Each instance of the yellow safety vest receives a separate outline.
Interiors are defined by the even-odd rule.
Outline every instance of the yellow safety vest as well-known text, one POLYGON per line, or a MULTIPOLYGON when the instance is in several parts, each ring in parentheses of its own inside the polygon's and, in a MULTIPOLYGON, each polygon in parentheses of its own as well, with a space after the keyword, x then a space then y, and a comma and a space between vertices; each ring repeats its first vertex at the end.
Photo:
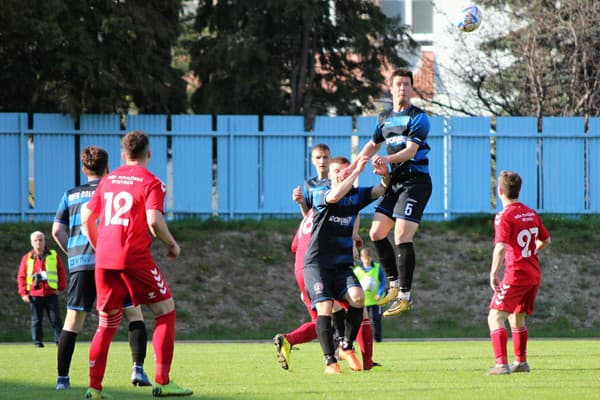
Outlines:
POLYGON ((379 274, 380 264, 375 262, 374 261, 373 266, 367 273, 359 266, 353 268, 354 273, 364 290, 365 298, 365 306, 369 306, 377 304, 376 296, 381 283, 379 278, 379 274), (369 286, 373 286, 369 289, 367 287, 369 286))
MULTIPOLYGON (((47 255, 45 259, 45 265, 47 276, 47 280, 49 287, 55 290, 59 289, 58 288, 58 269, 57 254, 55 250, 50 250, 50 254, 47 255)), ((35 258, 29 257, 27 261, 26 291, 29 291, 33 282, 33 271, 35 262, 35 258)))

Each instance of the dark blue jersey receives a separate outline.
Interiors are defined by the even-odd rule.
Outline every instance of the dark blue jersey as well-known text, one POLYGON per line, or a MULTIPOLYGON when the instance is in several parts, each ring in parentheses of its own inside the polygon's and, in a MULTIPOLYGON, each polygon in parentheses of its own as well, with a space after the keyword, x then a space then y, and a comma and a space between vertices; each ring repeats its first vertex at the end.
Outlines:
POLYGON ((81 230, 81 207, 88 202, 96 189, 99 180, 94 180, 71 189, 64 193, 57 210, 54 221, 62 224, 68 226, 68 241, 67 246, 68 266, 69 272, 73 272, 85 270, 93 270, 95 265, 95 253, 88 240, 81 230))
POLYGON ((388 155, 394 154, 404 149, 408 141, 417 143, 419 147, 413 159, 397 164, 391 164, 392 181, 396 181, 397 176, 417 174, 429 174, 428 161, 427 155, 430 149, 426 141, 430 128, 429 120, 424 111, 411 105, 408 109, 398 112, 391 110, 387 110, 379 115, 372 141, 377 144, 385 141, 386 149, 388 155))
POLYGON ((317 177, 313 177, 306 180, 304 184, 303 191, 303 195, 306 201, 307 206, 309 209, 313 207, 313 197, 314 193, 321 192, 329 189, 331 184, 329 178, 321 179, 317 177))
POLYGON ((310 244, 304 259, 304 265, 316 264, 322 267, 333 267, 339 265, 346 265, 351 267, 354 263, 352 250, 353 244, 353 227, 360 210, 375 200, 371 199, 372 187, 353 188, 337 203, 329 204, 325 201, 328 191, 314 192, 314 208, 315 212, 311 240, 310 244))

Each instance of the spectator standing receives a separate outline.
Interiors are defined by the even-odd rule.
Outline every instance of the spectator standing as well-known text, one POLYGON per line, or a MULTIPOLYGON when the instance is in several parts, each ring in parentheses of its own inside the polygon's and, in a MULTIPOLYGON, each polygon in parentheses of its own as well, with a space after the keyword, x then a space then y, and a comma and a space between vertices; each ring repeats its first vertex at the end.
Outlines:
POLYGON ((34 231, 30 236, 32 249, 22 257, 17 275, 18 293, 22 300, 29 304, 31 313, 31 334, 35 347, 44 347, 43 338, 43 315, 46 311, 53 330, 55 344, 58 343, 62 324, 59 309, 59 300, 58 293, 66 288, 67 283, 65 269, 62 261, 55 250, 49 249, 46 245, 45 235, 40 231, 34 231))

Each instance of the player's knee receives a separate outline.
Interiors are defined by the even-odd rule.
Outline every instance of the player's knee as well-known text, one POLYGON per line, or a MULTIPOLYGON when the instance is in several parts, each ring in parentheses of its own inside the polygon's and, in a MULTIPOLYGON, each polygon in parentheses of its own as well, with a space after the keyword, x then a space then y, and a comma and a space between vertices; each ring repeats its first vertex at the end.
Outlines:
POLYGON ((370 239, 373 241, 378 241, 387 238, 387 233, 382 231, 382 230, 375 228, 372 227, 369 232, 370 239))
POLYGON ((349 293, 349 301, 350 306, 357 308, 361 308, 364 307, 364 303, 365 299, 364 297, 364 293, 360 291, 356 291, 358 292, 349 293))
POLYGON ((504 322, 506 318, 504 313, 500 311, 494 309, 490 309, 488 316, 488 325, 490 330, 494 330, 500 328, 504 326, 504 322))
POLYGON ((520 313, 516 314, 513 313, 508 316, 509 323, 512 329, 513 328, 520 328, 524 326, 525 326, 525 315, 524 313, 520 313))

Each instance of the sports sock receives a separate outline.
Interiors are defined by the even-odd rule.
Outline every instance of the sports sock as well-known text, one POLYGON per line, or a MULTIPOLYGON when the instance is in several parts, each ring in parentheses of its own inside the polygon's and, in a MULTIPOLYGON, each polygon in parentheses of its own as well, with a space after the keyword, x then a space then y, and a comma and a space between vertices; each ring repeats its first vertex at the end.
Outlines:
POLYGON ((155 322, 155 327, 152 340, 155 356, 155 382, 162 385, 165 385, 169 383, 169 376, 174 350, 175 334, 176 312, 174 309, 173 311, 156 317, 155 322))
POLYGON ((100 315, 99 320, 99 325, 90 345, 89 354, 89 374, 90 382, 89 387, 98 390, 102 390, 102 382, 105 372, 110 344, 114 336, 122 318, 122 312, 110 316, 104 315, 100 315))
POLYGON ((346 310, 342 308, 342 309, 339 310, 333 313, 333 325, 335 332, 335 333, 339 338, 343 338, 345 334, 345 328, 346 310))
POLYGON ((386 238, 380 240, 374 241, 374 243, 380 262, 383 267, 387 277, 389 281, 394 281, 398 279, 398 268, 396 263, 396 259, 393 247, 388 239, 386 238))
POLYGON ((398 251, 398 273, 400 284, 400 291, 405 292, 410 291, 412 285, 413 275, 415 267, 415 256, 413 244, 411 241, 406 243, 402 243, 397 245, 398 251))
POLYGON ((343 348, 346 349, 349 347, 351 347, 356 338, 361 325, 363 313, 363 308, 350 307, 346 313, 345 327, 343 348))
POLYGON ((310 342, 311 341, 317 338, 316 326, 315 322, 311 321, 303 324, 294 330, 284 335, 287 341, 292 345, 310 342))
POLYGON ((515 361, 519 363, 527 361, 527 357, 526 353, 528 337, 528 330, 526 326, 522 326, 524 327, 510 329, 511 331, 513 346, 514 351, 515 361))
POLYGON ((506 328, 500 328, 490 332, 490 334, 495 361, 497 365, 501 365, 508 364, 507 351, 507 332, 506 328))
POLYGON ((77 332, 68 331, 63 329, 59 337, 57 353, 57 366, 58 376, 68 376, 73 353, 74 351, 76 341, 78 334, 77 332))
POLYGON ((147 343, 148 337, 146 327, 144 321, 138 321, 140 320, 130 322, 128 328, 128 337, 131 353, 133 365, 143 366, 147 350, 147 343))
POLYGON ((356 340, 360 347, 362 357, 363 367, 364 370, 368 370, 372 368, 373 364, 372 358, 373 350, 373 332, 371 322, 369 318, 364 318, 361 324, 357 335, 356 340))
POLYGON ((330 316, 319 315, 317 319, 316 326, 317 335, 324 355, 326 360, 334 358, 335 350, 333 339, 332 317, 330 316))

